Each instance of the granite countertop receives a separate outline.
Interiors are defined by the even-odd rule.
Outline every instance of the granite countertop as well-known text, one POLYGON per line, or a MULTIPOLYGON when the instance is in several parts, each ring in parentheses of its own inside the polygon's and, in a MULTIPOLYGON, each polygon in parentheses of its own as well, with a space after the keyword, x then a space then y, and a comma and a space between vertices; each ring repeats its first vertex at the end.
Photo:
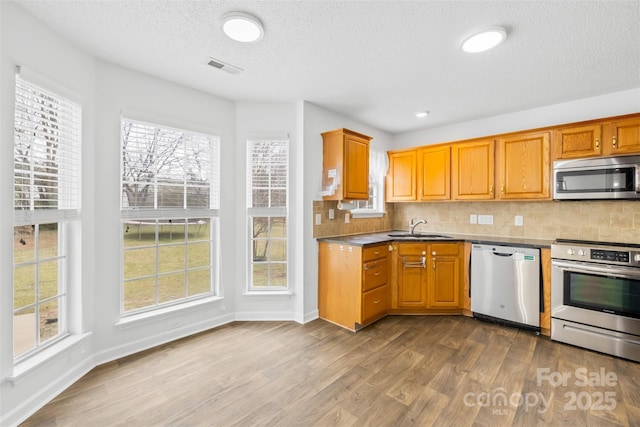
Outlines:
POLYGON ((427 234, 440 235, 444 235, 451 238, 435 238, 426 236, 421 238, 410 237, 406 238, 398 237, 390 237, 389 234, 402 233, 407 230, 388 230, 390 231, 341 236, 326 237, 316 238, 321 242, 330 242, 364 247, 389 242, 459 242, 461 241, 482 244, 495 244, 509 246, 529 247, 538 248, 549 248, 554 240, 498 236, 471 235, 442 232, 430 232, 427 234))

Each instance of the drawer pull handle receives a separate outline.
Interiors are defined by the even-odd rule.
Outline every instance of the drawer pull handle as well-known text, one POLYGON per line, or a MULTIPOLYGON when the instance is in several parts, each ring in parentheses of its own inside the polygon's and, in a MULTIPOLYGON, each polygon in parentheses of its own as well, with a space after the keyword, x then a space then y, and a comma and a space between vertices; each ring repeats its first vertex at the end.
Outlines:
POLYGON ((402 258, 403 268, 426 268, 426 257, 424 256, 420 258, 420 261, 407 261, 404 256, 402 258))
POLYGON ((377 304, 381 303, 380 302, 380 300, 376 300, 372 303, 377 304))
POLYGON ((381 253, 379 251, 375 251, 374 254, 374 255, 378 255, 381 253))
POLYGON ((380 271, 376 272, 375 271, 374 276, 379 276, 380 275, 380 271))

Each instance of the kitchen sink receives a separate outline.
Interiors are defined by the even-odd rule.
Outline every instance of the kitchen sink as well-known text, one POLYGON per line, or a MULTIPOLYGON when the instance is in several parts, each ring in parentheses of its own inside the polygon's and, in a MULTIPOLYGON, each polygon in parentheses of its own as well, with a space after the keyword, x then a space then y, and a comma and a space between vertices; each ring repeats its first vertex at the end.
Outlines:
POLYGON ((416 233, 412 234, 407 232, 400 232, 388 234, 389 237, 400 238, 405 238, 426 239, 450 239, 450 236, 436 234, 416 233))

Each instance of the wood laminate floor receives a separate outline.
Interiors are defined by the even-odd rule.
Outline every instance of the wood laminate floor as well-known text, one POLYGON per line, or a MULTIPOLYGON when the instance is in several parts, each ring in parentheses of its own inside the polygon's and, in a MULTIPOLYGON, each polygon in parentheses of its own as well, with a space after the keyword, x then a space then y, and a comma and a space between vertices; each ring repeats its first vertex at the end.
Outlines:
POLYGON ((463 317, 425 316, 390 316, 355 334, 321 320, 302 325, 291 322, 237 322, 97 367, 26 421, 25 426, 347 426, 353 425, 398 426, 412 425, 421 426, 640 426, 640 364, 554 342, 529 332, 463 317))

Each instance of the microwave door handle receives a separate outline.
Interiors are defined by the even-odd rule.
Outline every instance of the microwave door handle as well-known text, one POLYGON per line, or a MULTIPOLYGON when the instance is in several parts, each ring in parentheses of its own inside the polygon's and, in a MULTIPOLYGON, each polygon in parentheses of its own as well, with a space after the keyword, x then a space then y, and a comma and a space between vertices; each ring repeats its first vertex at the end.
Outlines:
POLYGON ((640 164, 636 164, 635 167, 635 191, 636 193, 640 193, 640 164))

